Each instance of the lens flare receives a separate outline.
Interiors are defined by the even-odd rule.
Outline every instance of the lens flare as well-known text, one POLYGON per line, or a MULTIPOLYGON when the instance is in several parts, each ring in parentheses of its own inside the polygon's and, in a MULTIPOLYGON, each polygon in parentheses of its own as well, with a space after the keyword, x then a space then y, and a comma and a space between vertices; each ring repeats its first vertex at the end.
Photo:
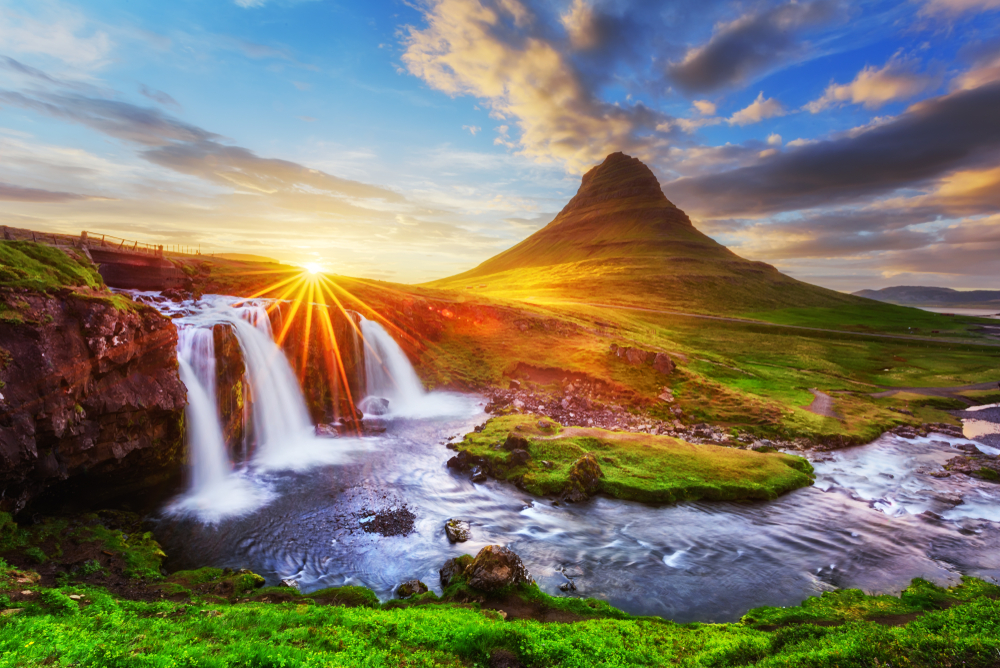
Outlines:
POLYGON ((311 274, 318 274, 321 270, 320 264, 315 263, 306 263, 302 266, 311 274))

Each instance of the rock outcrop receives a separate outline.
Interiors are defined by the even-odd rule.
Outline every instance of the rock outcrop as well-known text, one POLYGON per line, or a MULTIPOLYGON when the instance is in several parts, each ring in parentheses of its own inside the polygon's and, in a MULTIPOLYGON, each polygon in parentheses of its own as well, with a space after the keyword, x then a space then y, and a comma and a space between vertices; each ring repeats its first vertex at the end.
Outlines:
POLYGON ((604 474, 594 454, 588 453, 581 457, 572 465, 569 477, 570 485, 564 495, 565 500, 576 502, 585 500, 598 491, 600 487, 600 481, 604 474))
POLYGON ((488 545, 481 549, 465 572, 470 587, 485 591, 493 591, 511 585, 532 583, 532 579, 518 555, 507 547, 496 545, 488 545))
POLYGON ((97 506, 147 492, 177 476, 183 456, 183 411, 187 394, 178 376, 176 356, 177 331, 169 319, 142 305, 125 308, 126 301, 113 301, 109 295, 76 294, 67 289, 53 294, 4 287, 0 292, 0 312, 17 315, 0 319, 0 510, 19 512, 31 501, 59 504, 66 501, 78 509, 97 506))

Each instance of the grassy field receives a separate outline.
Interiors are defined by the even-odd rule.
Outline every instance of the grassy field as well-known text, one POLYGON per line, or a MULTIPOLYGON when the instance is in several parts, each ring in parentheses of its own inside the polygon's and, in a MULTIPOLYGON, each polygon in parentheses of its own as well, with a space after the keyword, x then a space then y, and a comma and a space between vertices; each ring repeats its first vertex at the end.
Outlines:
POLYGON ((560 494, 572 489, 574 464, 588 452, 594 455, 602 473, 594 493, 600 492, 619 498, 658 503, 666 503, 687 500, 769 500, 794 489, 812 484, 812 467, 804 458, 778 453, 762 453, 710 445, 696 445, 666 436, 609 431, 590 428, 564 428, 557 423, 531 415, 510 415, 491 419, 481 431, 468 434, 456 448, 490 462, 490 468, 504 479, 516 482, 530 493, 538 495, 560 494), (504 443, 510 433, 523 437, 529 442, 529 461, 518 464, 511 464, 511 452, 497 447, 504 443))
POLYGON ((597 600, 548 596, 530 584, 490 593, 475 591, 459 578, 439 597, 433 593, 381 603, 364 587, 348 587, 302 595, 290 588, 261 588, 262 578, 252 573, 208 568, 159 576, 159 546, 134 526, 135 518, 115 514, 41 521, 31 527, 19 527, 0 515, 0 553, 23 564, 17 568, 0 559, 0 666, 170 667, 174 666, 272 668, 299 666, 413 667, 418 666, 523 666, 527 668, 665 666, 720 668, 743 666, 861 667, 888 666, 985 668, 995 666, 1000 653, 1000 587, 970 578, 947 590, 917 579, 899 596, 869 596, 857 590, 831 591, 791 608, 755 608, 733 624, 678 624, 658 618, 632 617, 597 600), (74 548, 96 542, 98 558, 79 564, 67 563, 74 548), (37 567, 23 565, 28 553, 45 560, 37 567), (561 622, 541 622, 530 615, 557 615, 561 622), (505 614, 505 609, 531 611, 525 618, 505 614), (44 578, 34 570, 50 566, 44 578), (142 566, 127 573, 129 563, 142 566))

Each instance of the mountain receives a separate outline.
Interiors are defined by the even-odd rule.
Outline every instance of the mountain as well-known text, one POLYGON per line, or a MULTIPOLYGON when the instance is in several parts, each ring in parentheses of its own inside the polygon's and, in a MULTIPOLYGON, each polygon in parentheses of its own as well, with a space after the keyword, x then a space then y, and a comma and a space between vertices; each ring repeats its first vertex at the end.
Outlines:
POLYGON ((641 161, 618 152, 611 155, 584 175, 578 192, 552 222, 523 241, 469 271, 428 284, 435 287, 470 290, 491 296, 544 301, 570 301, 645 306, 709 313, 737 314, 801 306, 835 307, 860 303, 857 298, 794 280, 765 263, 743 259, 695 228, 686 214, 666 198, 653 172, 641 161))
POLYGON ((897 305, 945 308, 970 308, 997 309, 1000 313, 1000 290, 977 290, 961 291, 948 288, 917 286, 896 286, 877 290, 863 290, 853 293, 856 296, 897 305))

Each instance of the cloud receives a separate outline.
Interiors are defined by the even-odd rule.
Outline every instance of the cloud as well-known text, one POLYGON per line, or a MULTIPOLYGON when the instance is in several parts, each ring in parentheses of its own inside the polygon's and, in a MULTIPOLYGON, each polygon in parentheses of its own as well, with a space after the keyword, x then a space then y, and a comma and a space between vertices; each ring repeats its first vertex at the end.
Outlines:
POLYGON ((902 114, 862 133, 799 146, 748 166, 692 178, 682 178, 664 186, 671 200, 704 216, 758 215, 809 208, 889 193, 903 187, 916 187, 955 170, 971 168, 981 161, 996 165, 996 151, 1000 146, 1000 81, 969 91, 962 91, 916 103, 902 114))
POLYGON ((853 81, 847 84, 831 84, 825 91, 823 96, 805 105, 805 109, 815 114, 831 106, 847 103, 860 104, 869 109, 876 109, 891 101, 911 98, 935 84, 937 78, 915 72, 913 62, 891 59, 881 70, 868 65, 857 74, 853 81))
POLYGON ((483 129, 479 126, 471 125, 463 125, 462 128, 463 130, 467 130, 474 136, 483 129))
POLYGON ((699 113, 705 116, 714 116, 716 112, 717 108, 715 104, 707 100, 695 100, 691 103, 699 113))
POLYGON ((742 126, 759 122, 768 118, 776 117, 785 115, 786 111, 780 103, 773 98, 765 99, 761 90, 756 100, 745 108, 734 113, 727 121, 731 125, 738 125, 742 126))
POLYGON ((668 66, 667 73, 678 87, 687 92, 704 92, 744 83, 775 65, 801 52, 802 46, 798 39, 799 32, 829 20, 834 16, 834 4, 825 0, 808 3, 790 2, 761 13, 748 14, 718 27, 708 43, 688 50, 682 61, 668 66))
POLYGON ((600 42, 599 28, 596 16, 592 5, 588 0, 573 0, 572 6, 559 18, 569 37, 572 47, 579 50, 586 50, 594 47, 600 42))
POLYGON ((994 10, 1000 8, 1000 0, 926 0, 920 13, 927 15, 934 15, 947 14, 952 16, 968 12, 974 12, 994 10))
POLYGON ((957 76, 951 84, 954 89, 962 89, 966 90, 980 87, 988 83, 1000 80, 1000 48, 994 48, 980 55, 969 70, 957 76))
POLYGON ((767 141, 768 145, 781 147, 782 143, 782 139, 781 134, 773 133, 768 136, 767 141))
POLYGON ((85 125, 113 137, 144 147, 140 155, 152 163, 218 184, 252 192, 271 194, 297 189, 336 194, 345 197, 401 202, 405 199, 394 191, 341 178, 285 160, 262 158, 246 148, 221 144, 221 136, 185 122, 153 108, 141 107, 120 101, 73 94, 39 93, 32 95, 0 90, 0 104, 5 103, 85 125))
POLYGON ((141 84, 139 90, 140 94, 163 106, 170 107, 180 110, 181 106, 172 96, 162 91, 150 88, 143 84, 141 84))
POLYGON ((522 154, 540 160, 560 159, 574 172, 583 172, 611 152, 622 150, 649 160, 659 143, 654 130, 669 118, 640 104, 626 106, 606 102, 599 98, 584 75, 539 27, 539 19, 521 0, 430 0, 421 7, 427 24, 424 28, 409 27, 403 40, 405 49, 402 60, 408 71, 435 89, 452 96, 471 95, 480 98, 495 119, 513 119, 521 133, 514 141, 501 133, 500 144, 516 146, 522 154))
POLYGON ((0 200, 22 202, 53 203, 99 199, 109 199, 105 198, 74 193, 22 187, 6 183, 0 182, 0 200))
POLYGON ((112 43, 108 33, 91 25, 78 11, 56 3, 36 3, 37 16, 29 16, 5 6, 0 11, 0 52, 44 56, 81 69, 97 69, 109 62, 112 43))

